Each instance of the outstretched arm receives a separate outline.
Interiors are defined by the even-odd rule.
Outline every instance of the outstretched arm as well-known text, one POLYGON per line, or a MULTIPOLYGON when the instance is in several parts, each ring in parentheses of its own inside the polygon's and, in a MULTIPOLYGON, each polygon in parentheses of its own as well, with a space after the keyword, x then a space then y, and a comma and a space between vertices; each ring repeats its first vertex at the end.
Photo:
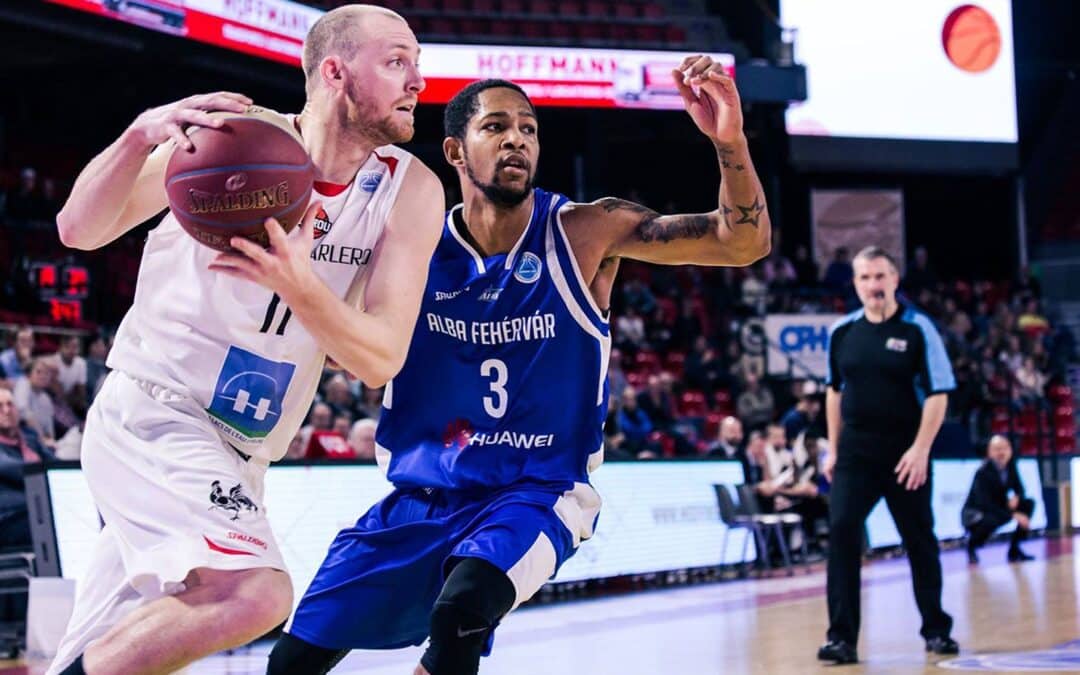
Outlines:
POLYGON ((771 225, 761 184, 753 166, 744 132, 741 104, 735 83, 722 67, 707 56, 687 57, 672 74, 683 98, 686 109, 700 131, 708 137, 716 149, 721 175, 717 210, 701 214, 662 215, 641 205, 619 199, 606 198, 574 210, 592 222, 601 222, 603 226, 589 229, 608 233, 610 240, 605 257, 623 257, 664 264, 748 265, 768 254, 771 244, 771 225))

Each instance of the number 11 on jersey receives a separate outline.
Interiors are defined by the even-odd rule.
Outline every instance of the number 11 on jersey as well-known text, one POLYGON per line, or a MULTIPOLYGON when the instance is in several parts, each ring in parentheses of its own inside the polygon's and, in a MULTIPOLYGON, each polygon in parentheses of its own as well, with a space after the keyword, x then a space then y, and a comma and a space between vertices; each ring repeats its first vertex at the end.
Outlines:
POLYGON ((492 395, 483 397, 484 411, 493 418, 502 418, 506 411, 508 402, 508 393, 505 388, 508 380, 508 371, 505 363, 498 359, 487 359, 480 365, 481 377, 494 379, 488 384, 492 395))
MULTIPOLYGON (((268 305, 262 326, 259 331, 261 333, 269 333, 279 306, 281 297, 275 292, 268 305)), ((286 306, 280 322, 275 332, 276 335, 283 336, 286 327, 292 315, 291 309, 286 306)))

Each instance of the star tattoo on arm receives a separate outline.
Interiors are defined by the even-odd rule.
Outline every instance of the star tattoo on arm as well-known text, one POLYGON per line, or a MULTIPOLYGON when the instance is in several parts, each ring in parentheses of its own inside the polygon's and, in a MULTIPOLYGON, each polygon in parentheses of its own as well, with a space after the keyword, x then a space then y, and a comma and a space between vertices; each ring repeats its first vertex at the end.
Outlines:
POLYGON ((718 147, 717 150, 722 167, 726 169, 732 169, 741 172, 745 170, 745 165, 738 163, 732 163, 731 158, 734 154, 734 150, 723 147, 718 147))
POLYGON ((735 221, 735 224, 741 224, 746 223, 751 224, 754 228, 758 228, 761 215, 765 209, 765 205, 761 203, 759 198, 755 195, 754 202, 748 206, 743 206, 736 203, 736 207, 741 213, 739 219, 735 221))
POLYGON ((732 222, 731 224, 730 215, 734 211, 725 204, 721 203, 720 206, 720 216, 724 223, 727 228, 731 231, 733 231, 732 222))

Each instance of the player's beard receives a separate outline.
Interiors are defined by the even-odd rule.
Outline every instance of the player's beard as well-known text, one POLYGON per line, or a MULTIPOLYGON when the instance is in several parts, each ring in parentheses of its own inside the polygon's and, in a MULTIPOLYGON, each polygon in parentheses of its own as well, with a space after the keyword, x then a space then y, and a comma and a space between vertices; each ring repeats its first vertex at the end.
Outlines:
POLYGON ((533 189, 534 175, 530 169, 529 177, 522 188, 509 187, 500 183, 499 178, 499 168, 497 164, 490 182, 485 183, 480 180, 469 161, 468 154, 465 150, 465 165, 467 174, 470 180, 485 196, 491 202, 497 206, 505 208, 516 207, 526 200, 533 189))
POLYGON ((414 126, 395 117, 396 109, 388 115, 379 112, 372 101, 358 92, 351 92, 348 97, 350 105, 345 112, 345 128, 359 139, 372 142, 377 146, 406 142, 412 139, 414 132, 414 126))

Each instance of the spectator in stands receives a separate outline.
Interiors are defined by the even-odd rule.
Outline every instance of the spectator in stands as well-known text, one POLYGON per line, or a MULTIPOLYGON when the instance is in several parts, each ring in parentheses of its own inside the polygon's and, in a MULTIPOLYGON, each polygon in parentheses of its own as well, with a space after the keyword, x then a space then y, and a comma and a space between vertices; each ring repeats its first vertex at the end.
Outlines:
POLYGON ((1014 334, 1010 334, 1006 339, 1007 347, 1000 352, 999 359, 1004 365, 1008 372, 1014 373, 1022 367, 1024 356, 1020 337, 1014 334))
POLYGON ((742 424, 738 418, 729 415, 721 421, 718 439, 707 448, 706 452, 708 456, 720 459, 735 459, 742 460, 745 456, 744 450, 742 446, 744 436, 742 424))
POLYGON ((645 339, 646 333, 644 321, 635 307, 628 305, 625 309, 624 313, 617 318, 615 324, 615 345, 627 353, 634 354, 645 346, 645 339))
POLYGON ((22 326, 15 331, 13 346, 0 353, 0 379, 5 379, 11 382, 13 387, 15 381, 19 378, 26 376, 29 371, 35 345, 35 337, 33 329, 28 326, 22 326))
POLYGON ((737 339, 732 339, 728 345, 728 356, 732 364, 729 371, 737 388, 741 389, 745 387, 749 377, 753 376, 760 380, 764 375, 764 357, 760 354, 752 354, 742 350, 737 339))
POLYGON ((671 433, 670 432, 677 419, 677 415, 673 397, 667 389, 660 375, 650 375, 647 380, 646 389, 637 396, 637 405, 648 417, 654 429, 671 433))
POLYGON ((19 186, 7 199, 7 214, 15 223, 24 224, 30 221, 49 220, 56 214, 48 212, 38 184, 38 173, 33 167, 26 167, 21 170, 19 186))
POLYGON ((956 308, 953 302, 954 310, 947 315, 945 321, 945 330, 942 336, 945 340, 950 352, 966 350, 974 327, 971 320, 965 311, 956 308))
POLYGON ((749 310, 754 315, 764 314, 769 292, 769 287, 762 279, 756 266, 745 269, 746 275, 741 284, 741 298, 743 306, 749 310))
POLYGON ((822 283, 827 290, 836 293, 847 293, 852 285, 853 277, 853 269, 850 261, 848 248, 839 246, 835 251, 833 259, 829 264, 823 276, 822 283))
POLYGON ((1048 320, 1043 316, 1040 310, 1039 301, 1037 298, 1031 298, 1026 301, 1023 311, 1017 319, 1017 328, 1026 334, 1031 337, 1037 337, 1045 334, 1049 332, 1050 328, 1048 320))
POLYGON ((331 407, 325 403, 320 401, 315 401, 310 409, 307 424, 301 428, 300 433, 302 437, 303 452, 305 456, 313 433, 319 431, 331 431, 333 424, 333 411, 331 407))
POLYGON ((784 429, 788 444, 794 443, 795 438, 817 420, 821 407, 816 384, 813 380, 807 380, 801 384, 798 400, 795 405, 785 413, 780 422, 784 429))
POLYGON ((621 396, 617 397, 614 392, 618 390, 621 394, 625 389, 617 390, 609 386, 609 399, 608 410, 603 429, 604 437, 604 455, 605 461, 619 461, 632 459, 633 455, 626 448, 626 439, 619 427, 618 421, 621 396))
POLYGON ((783 472, 778 481, 776 503, 778 510, 796 513, 802 517, 804 529, 811 545, 818 544, 818 530, 827 530, 828 504, 821 492, 821 485, 824 480, 819 471, 819 459, 822 441, 816 429, 810 427, 795 439, 795 446, 791 454, 793 460, 790 469, 783 472))
POLYGON ((55 218, 56 214, 61 210, 64 201, 60 193, 60 188, 57 180, 51 177, 46 177, 42 182, 41 200, 42 204, 41 208, 42 220, 52 222, 55 218))
POLYGON ((309 425, 313 430, 331 430, 333 425, 333 410, 329 405, 323 402, 318 402, 313 405, 308 419, 309 425))
POLYGON ((44 444, 49 445, 56 438, 54 417, 55 409, 50 393, 56 376, 56 370, 48 356, 40 356, 33 359, 28 376, 17 381, 13 391, 15 404, 19 411, 20 417, 38 432, 44 444))
POLYGON ((975 305, 975 310, 971 320, 976 337, 986 336, 989 330, 991 321, 991 317, 988 302, 984 299, 979 299, 975 305))
POLYGON ((736 411, 740 419, 750 430, 761 430, 772 420, 775 413, 775 403, 772 393, 768 387, 762 386, 757 375, 752 373, 747 375, 744 391, 738 396, 736 404, 736 411))
POLYGON ((1039 371, 1035 364, 1034 359, 1030 356, 1023 356, 1021 367, 1014 372, 1015 388, 1014 398, 1018 404, 1039 404, 1043 403, 1044 390, 1048 379, 1046 375, 1039 371))
POLYGON ((18 547, 29 551, 31 547, 31 540, 23 475, 23 465, 50 459, 52 455, 42 443, 35 429, 21 420, 11 389, 0 387, 0 548, 18 547))
POLYGON ((109 371, 106 362, 108 354, 109 344, 104 336, 99 335, 90 342, 86 359, 86 370, 87 408, 92 401, 109 371))
POLYGON ((713 397, 717 389, 728 387, 730 377, 716 351, 704 335, 698 335, 694 340, 693 347, 687 356, 685 364, 685 378, 688 386, 705 392, 708 397, 713 397))
POLYGON ((384 387, 379 387, 375 388, 364 385, 362 392, 362 399, 357 410, 359 415, 364 416, 377 422, 381 415, 381 409, 384 392, 384 387))
POLYGON ((343 438, 347 439, 351 431, 353 424, 353 417, 347 413, 341 414, 335 416, 333 421, 332 430, 343 438))
POLYGON ((819 284, 818 267, 809 252, 807 245, 799 245, 795 251, 793 264, 796 274, 797 282, 800 287, 806 289, 815 287, 819 284))
POLYGON ((57 370, 57 379, 58 391, 62 396, 80 416, 85 413, 87 396, 86 390, 87 384, 87 361, 80 355, 81 347, 81 342, 79 337, 75 335, 68 335, 61 338, 58 351, 51 357, 51 361, 57 370))
POLYGON ((771 475, 779 476, 793 467, 794 463, 792 452, 789 447, 784 427, 776 423, 767 425, 765 432, 765 451, 771 475))
POLYGON ((623 357, 621 350, 617 348, 613 348, 610 353, 608 373, 609 392, 622 392, 628 385, 627 378, 623 369, 623 365, 622 361, 623 357))
POLYGON ((771 472, 766 452, 766 445, 764 436, 761 431, 751 431, 748 437, 745 453, 741 458, 743 465, 745 483, 751 485, 757 497, 759 511, 766 513, 772 513, 775 509, 775 497, 777 493, 776 478, 771 472))
POLYGON ((657 303, 656 298, 648 287, 639 279, 630 279, 625 284, 623 288, 623 302, 626 309, 633 308, 636 314, 644 316, 651 316, 655 311, 657 303))
POLYGON ((939 278, 930 266, 927 249, 920 245, 915 249, 913 258, 907 269, 902 282, 903 289, 912 297, 917 297, 923 290, 936 290, 939 278))
POLYGON ((346 415, 350 420, 342 436, 347 436, 349 428, 352 423, 352 419, 358 416, 358 411, 354 397, 350 389, 348 381, 345 375, 339 372, 334 374, 324 385, 323 401, 328 404, 337 416, 346 415))
POLYGON ((653 429, 653 424, 648 414, 638 406, 638 395, 632 387, 628 387, 622 392, 621 405, 617 417, 618 428, 624 439, 623 448, 634 455, 648 448, 648 437, 653 429))
POLYGON ((1012 520, 1016 520, 1017 526, 1011 537, 1007 557, 1010 562, 1025 561, 1033 559, 1021 549, 1020 545, 1030 528, 1030 519, 1035 506, 1034 501, 1027 497, 1017 469, 1010 443, 1004 436, 996 435, 990 439, 987 451, 987 459, 976 473, 968 496, 962 511, 963 524, 968 533, 967 551, 970 564, 978 564, 977 549, 999 528, 1012 520))
POLYGON ((790 260, 782 254, 777 242, 777 235, 774 234, 773 248, 770 254, 761 264, 763 279, 770 289, 787 289, 798 285, 799 281, 796 269, 790 260))
POLYGON ((355 458, 365 462, 374 463, 376 455, 375 444, 375 437, 377 422, 369 418, 355 421, 348 433, 348 444, 355 454, 355 458))

